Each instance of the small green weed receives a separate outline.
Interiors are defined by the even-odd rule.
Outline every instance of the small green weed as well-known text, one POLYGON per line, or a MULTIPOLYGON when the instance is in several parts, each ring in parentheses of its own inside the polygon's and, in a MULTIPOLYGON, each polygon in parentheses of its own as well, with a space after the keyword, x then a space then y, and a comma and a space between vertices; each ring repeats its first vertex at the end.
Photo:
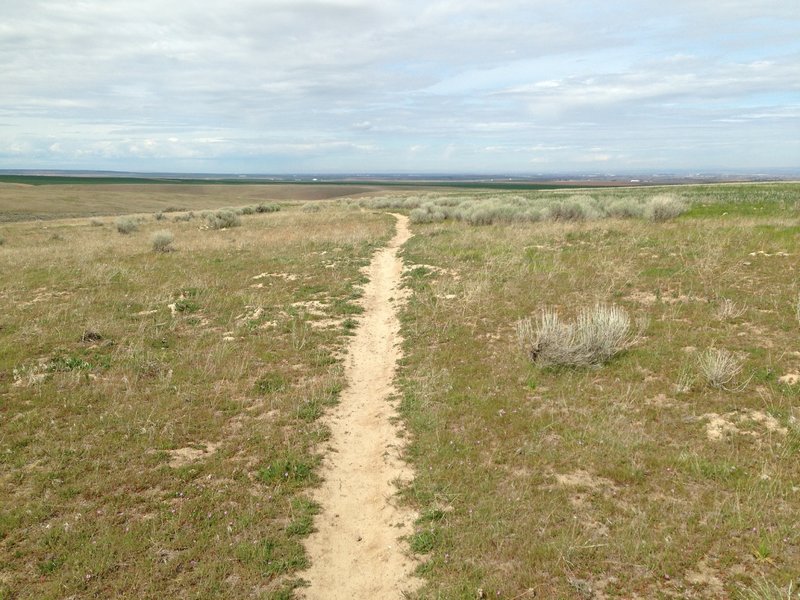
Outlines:
POLYGON ((293 459, 288 458, 284 459, 279 459, 262 468, 258 472, 258 479, 264 483, 272 484, 284 481, 302 481, 310 479, 313 475, 313 467, 310 463, 293 459))
POLYGON ((412 535, 409 540, 409 544, 412 551, 417 554, 426 554, 432 551, 435 547, 438 541, 438 531, 431 529, 418 532, 412 535))
POLYGON ((268 394, 280 392, 286 389, 287 385, 287 380, 281 373, 275 372, 269 372, 261 376, 254 384, 254 390, 260 394, 268 394))

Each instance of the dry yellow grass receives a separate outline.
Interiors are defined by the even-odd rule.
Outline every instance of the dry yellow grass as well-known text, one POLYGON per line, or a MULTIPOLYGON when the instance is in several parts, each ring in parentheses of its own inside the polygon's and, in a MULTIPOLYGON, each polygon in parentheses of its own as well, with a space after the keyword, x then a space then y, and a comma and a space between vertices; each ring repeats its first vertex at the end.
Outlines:
POLYGON ((303 202, 369 194, 376 189, 371 186, 324 185, 303 184, 243 185, 162 184, 56 185, 39 186, 10 184, 0 184, 0 222, 42 218, 46 219, 70 217, 154 212, 175 209, 200 211, 230 206, 242 206, 274 201, 303 202))

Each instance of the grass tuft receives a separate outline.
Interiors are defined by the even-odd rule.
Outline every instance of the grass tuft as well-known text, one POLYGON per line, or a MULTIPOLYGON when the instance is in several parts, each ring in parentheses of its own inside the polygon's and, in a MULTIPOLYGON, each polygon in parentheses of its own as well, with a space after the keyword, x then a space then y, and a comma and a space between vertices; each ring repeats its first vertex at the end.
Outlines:
POLYGON ((733 320, 743 315, 746 309, 745 307, 738 308, 735 302, 727 298, 723 298, 719 303, 715 312, 715 319, 722 321, 726 321, 733 320))
POLYGON ((742 370, 742 361, 734 354, 724 349, 720 349, 710 348, 703 352, 698 354, 698 368, 705 381, 712 387, 727 390, 742 370))
POLYGON ((529 318, 517 322, 517 334, 520 344, 532 361, 543 366, 558 366, 579 367, 603 364, 628 347, 633 341, 630 318, 625 310, 615 306, 596 305, 593 309, 583 309, 574 323, 563 322, 555 311, 544 309, 536 321, 529 318))
POLYGON ((749 586, 741 588, 736 596, 737 600, 797 600, 800 596, 800 591, 792 581, 786 587, 782 587, 770 581, 763 579, 749 586))
POLYGON ((254 383, 254 390, 260 394, 268 394, 283 391, 287 386, 287 382, 284 376, 279 373, 271 372, 263 375, 254 383))
POLYGON ((794 311, 796 320, 800 323, 800 296, 799 294, 796 300, 795 299, 794 307, 794 311))

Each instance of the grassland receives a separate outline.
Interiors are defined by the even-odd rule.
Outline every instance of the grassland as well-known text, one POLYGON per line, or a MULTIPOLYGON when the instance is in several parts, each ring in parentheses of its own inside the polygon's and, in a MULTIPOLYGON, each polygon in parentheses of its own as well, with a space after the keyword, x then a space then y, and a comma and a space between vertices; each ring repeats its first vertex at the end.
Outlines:
POLYGON ((241 227, 221 230, 201 230, 202 220, 166 223, 148 214, 135 232, 119 234, 108 217, 97 226, 87 219, 16 223, 3 228, 5 242, 0 248, 0 387, 0 598, 221 597, 286 597, 294 584, 291 575, 307 561, 299 540, 310 531, 315 507, 303 492, 316 483, 317 445, 328 433, 316 420, 336 400, 343 381, 339 355, 358 310, 360 269, 391 234, 391 217, 345 210, 308 213, 285 206, 279 213, 243 216, 241 227), (166 227, 174 234, 173 252, 154 252, 150 234, 166 227))
POLYGON ((454 208, 480 204, 492 218, 451 218, 414 224, 404 254, 410 298, 402 316, 405 355, 399 376, 403 419, 410 441, 408 456, 417 476, 402 495, 422 516, 409 543, 422 561, 420 598, 791 598, 790 586, 800 575, 800 383, 800 336, 798 266, 800 250, 800 184, 694 186, 656 190, 391 192, 380 198, 282 201, 279 213, 244 214, 238 227, 210 231, 202 218, 176 222, 183 213, 151 214, 169 207, 197 210, 276 200, 258 186, 34 188, 0 186, 0 304, 0 598, 178 597, 288 598, 307 559, 301 544, 318 509, 306 493, 317 483, 320 443, 329 435, 318 419, 344 386, 339 356, 357 319, 360 269, 391 234, 391 218, 378 207, 411 212, 426 204, 454 208), (517 345, 516 323, 550 308, 567 320, 598 303, 622 307, 638 332, 635 344, 602 366, 583 368, 537 366, 517 345), (681 197, 688 211, 665 223, 600 214, 614 202, 642 203, 662 192, 681 197), (743 366, 732 382, 716 388, 702 375, 700 356, 709 349, 727 349, 743 366), (554 220, 548 207, 568 201, 594 208, 575 218, 554 220), (112 214, 146 211, 131 234, 118 233, 112 214), (151 236, 166 229, 173 235, 172 252, 154 252, 151 236), (36 214, 52 220, 9 222, 36 214))
POLYGON ((307 184, 241 185, 230 186, 209 184, 151 183, 147 184, 135 183, 104 184, 98 181, 92 184, 62 183, 43 186, 14 183, 0 183, 0 223, 36 219, 52 219, 87 216, 102 216, 152 212, 172 212, 208 210, 231 206, 237 207, 275 201, 285 201, 291 204, 364 194, 374 191, 372 186, 345 185, 337 186, 307 184))
MULTIPOLYGON (((800 186, 697 186, 676 191, 692 205, 688 213, 669 223, 614 219, 529 223, 508 221, 478 228, 456 220, 417 225, 405 252, 412 297, 403 317, 407 356, 402 370, 403 412, 411 437, 410 459, 418 475, 405 494, 423 515, 412 543, 427 558, 421 569, 429 584, 418 595, 424 598, 732 598, 790 598, 800 572, 800 389, 792 375, 800 372, 800 324, 797 320, 800 186), (599 368, 547 368, 536 365, 518 348, 516 322, 548 308, 568 318, 599 303, 622 307, 638 325, 639 339, 633 347, 599 368), (725 349, 742 361, 742 373, 726 388, 713 387, 701 374, 698 357, 708 348, 725 349)), ((591 191, 599 204, 639 192, 633 190, 591 191)))

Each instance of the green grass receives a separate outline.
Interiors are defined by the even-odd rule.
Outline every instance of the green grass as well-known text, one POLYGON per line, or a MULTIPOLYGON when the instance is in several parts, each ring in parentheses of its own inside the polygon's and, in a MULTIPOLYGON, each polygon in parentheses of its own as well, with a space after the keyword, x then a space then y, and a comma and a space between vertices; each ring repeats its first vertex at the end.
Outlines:
MULTIPOLYGON (((401 491, 420 516, 407 544, 420 556, 421 598, 522 597, 571 598, 590 589, 610 597, 788 597, 800 560, 798 484, 800 480, 800 386, 778 381, 786 373, 799 372, 796 263, 800 250, 796 184, 670 187, 690 205, 689 212, 666 224, 630 219, 542 222, 503 221, 476 227, 468 221, 417 224, 404 252, 411 295, 401 316, 405 344, 400 375, 401 407, 415 479, 401 491), (623 307, 640 338, 602 367, 543 369, 518 349, 514 323, 547 307, 567 321, 598 302, 623 307), (743 372, 726 390, 702 384, 696 356, 710 347, 730 350, 743 360, 743 372), (724 299, 743 311, 733 319, 718 317, 724 299), (715 418, 723 420, 718 439, 708 439, 715 418), (701 580, 718 578, 722 592, 701 580)), ((198 210, 271 203, 273 186, 95 186, 1 188, 3 221, 39 214, 52 220, 5 223, 0 257, 0 598, 149 597, 292 598, 307 560, 301 545, 321 507, 310 501, 328 431, 321 417, 344 387, 341 353, 358 321, 361 269, 389 237, 392 219, 349 198, 326 202, 318 213, 300 210, 308 196, 281 202, 281 211, 243 215, 241 228, 201 231, 202 219, 169 223, 177 241, 175 253, 153 253, 149 239, 163 225, 150 215, 170 207, 198 210), (137 230, 122 237, 113 228, 114 215, 137 211, 150 213, 137 230)), ((421 196, 450 206, 505 194, 545 204, 569 198, 575 191, 397 190, 375 204, 409 212, 421 196)), ((595 205, 643 201, 664 189, 588 189, 595 205)))
POLYGON ((9 223, 3 230, 9 241, 0 248, 0 294, 4 308, 0 321, 0 597, 23 598, 186 596, 200 598, 290 597, 298 583, 293 574, 307 564, 301 541, 313 528, 314 505, 304 498, 318 478, 318 445, 329 436, 318 416, 335 401, 344 384, 339 354, 349 338, 344 327, 311 328, 309 319, 333 319, 352 301, 373 250, 389 238, 392 219, 386 215, 345 211, 311 216, 284 205, 284 211, 244 216, 241 227, 226 231, 201 231, 194 221, 170 224, 180 244, 176 253, 152 253, 150 237, 162 225, 153 219, 143 221, 138 231, 122 237, 110 227, 94 227, 88 219, 9 223), (297 320, 294 304, 317 300, 322 314, 297 320), (55 231, 64 241, 49 240, 55 231))
POLYGON ((800 543, 794 525, 800 517, 797 495, 797 386, 778 384, 777 377, 800 369, 794 262, 800 251, 800 238, 784 233, 797 227, 796 185, 700 186, 684 192, 695 208, 672 223, 612 219, 579 223, 514 223, 477 227, 458 222, 419 224, 405 250, 407 285, 414 291, 402 316, 405 356, 401 370, 402 412, 412 441, 407 455, 417 475, 403 496, 424 515, 438 515, 439 520, 420 519, 410 542, 423 561, 419 571, 428 584, 417 594, 421 598, 473 598, 478 588, 491 597, 574 597, 578 588, 617 597, 732 597, 766 578, 781 590, 797 577, 800 543), (621 305, 641 329, 641 340, 602 368, 543 369, 530 362, 517 347, 514 323, 547 307, 567 319, 598 303, 621 305), (725 348, 743 357, 743 371, 732 391, 701 385, 695 355, 708 347, 725 348), (728 298, 745 311, 733 320, 716 317, 721 298, 728 298), (701 200, 741 209, 723 216, 695 210, 701 200), (714 413, 734 427, 713 441, 707 431, 714 413), (695 381, 684 391, 676 386, 686 371, 695 381), (720 580, 721 593, 702 580, 705 575, 720 580))

